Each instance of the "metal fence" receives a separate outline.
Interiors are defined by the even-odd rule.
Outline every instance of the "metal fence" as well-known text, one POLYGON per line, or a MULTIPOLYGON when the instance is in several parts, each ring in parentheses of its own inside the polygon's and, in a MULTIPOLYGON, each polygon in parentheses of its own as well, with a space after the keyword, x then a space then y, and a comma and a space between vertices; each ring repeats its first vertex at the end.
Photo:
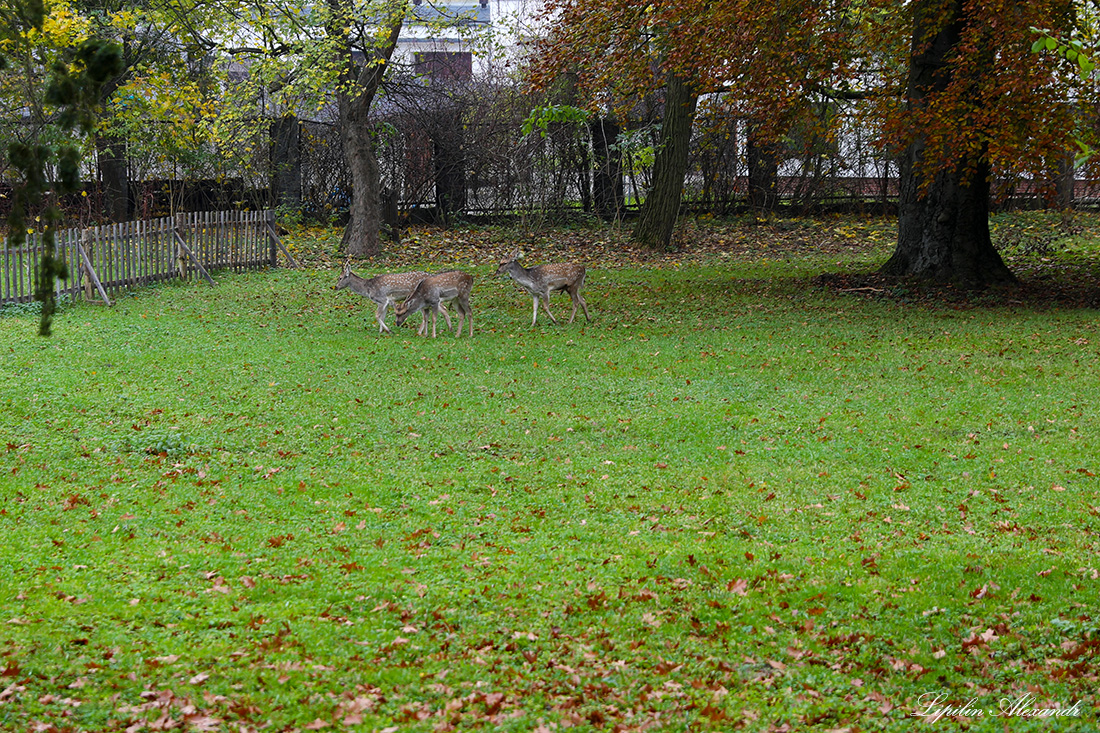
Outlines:
MULTIPOLYGON (((292 265, 298 264, 282 245, 274 229, 274 211, 186 213, 171 217, 60 231, 55 238, 55 256, 67 266, 69 278, 57 281, 57 295, 110 303, 113 295, 124 290, 171 279, 201 277, 213 284, 211 273, 220 270, 240 271, 277 266, 277 251, 282 251, 292 265)), ((6 238, 0 251, 0 303, 20 303, 34 300, 43 245, 41 234, 29 234, 24 246, 10 247, 6 238)))

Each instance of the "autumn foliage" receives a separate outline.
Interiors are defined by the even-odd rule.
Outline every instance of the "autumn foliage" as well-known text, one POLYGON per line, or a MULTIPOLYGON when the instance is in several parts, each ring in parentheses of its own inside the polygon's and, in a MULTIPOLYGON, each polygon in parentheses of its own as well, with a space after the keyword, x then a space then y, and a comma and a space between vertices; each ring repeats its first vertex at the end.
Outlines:
POLYGON ((540 87, 574 92, 593 109, 630 117, 639 95, 682 79, 700 96, 716 98, 732 119, 746 124, 756 144, 782 140, 800 125, 829 140, 844 117, 855 117, 888 157, 902 156, 903 217, 899 222, 899 256, 891 265, 896 274, 981 281, 1011 279, 989 244, 988 213, 991 180, 1007 181, 1006 188, 1023 178, 1053 181, 1082 130, 1079 104, 1091 91, 1073 67, 1056 56, 1033 53, 1036 28, 1074 29, 1074 4, 1063 0, 976 2, 968 0, 931 0, 906 4, 833 0, 767 3, 733 2, 597 2, 593 0, 550 0, 550 29, 534 68, 533 80, 540 87))
POLYGON ((931 75, 928 86, 921 88, 915 77, 895 79, 905 94, 891 95, 884 89, 874 110, 883 122, 884 140, 900 146, 921 138, 924 148, 922 176, 925 180, 962 162, 966 176, 974 176, 980 163, 986 163, 999 178, 1048 175, 1071 148, 1077 113, 1072 102, 1080 93, 1075 75, 1059 68, 1056 56, 1032 54, 1033 28, 1066 27, 1071 21, 1071 4, 1062 0, 975 2, 938 1, 915 4, 916 15, 906 23, 914 28, 911 53, 916 65, 941 54, 943 69, 931 75), (949 25, 956 25, 958 41, 952 48, 941 50, 934 47, 936 33, 949 25))
POLYGON ((595 0, 551 0, 546 6, 552 29, 541 44, 531 77, 536 86, 549 89, 566 77, 582 100, 594 109, 628 115, 639 97, 662 86, 669 73, 688 81, 698 95, 719 93, 736 102, 738 114, 761 116, 794 108, 805 102, 810 91, 828 84, 838 73, 838 59, 846 55, 837 48, 848 37, 847 21, 819 2, 804 3, 787 0, 768 5, 738 0, 722 3, 700 1, 637 3, 621 0, 606 3, 595 0))

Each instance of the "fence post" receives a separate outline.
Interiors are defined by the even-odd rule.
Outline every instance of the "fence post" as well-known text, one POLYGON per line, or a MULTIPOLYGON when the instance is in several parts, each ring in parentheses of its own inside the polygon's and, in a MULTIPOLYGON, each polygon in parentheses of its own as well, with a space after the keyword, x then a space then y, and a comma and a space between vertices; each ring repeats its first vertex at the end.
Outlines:
POLYGON ((176 246, 176 267, 179 279, 186 279, 186 258, 184 254, 180 232, 181 226, 185 219, 183 214, 177 214, 173 223, 171 229, 176 246))
POLYGON ((92 300, 94 286, 93 281, 88 264, 94 256, 94 250, 92 232, 92 228, 87 228, 82 231, 81 251, 82 256, 79 271, 82 275, 86 274, 83 285, 84 295, 86 301, 92 300))
POLYGON ((183 256, 185 254, 197 268, 204 278, 212 285, 216 284, 200 261, 191 250, 186 243, 181 233, 181 221, 186 221, 184 214, 178 214, 174 231, 175 238, 179 249, 181 253, 179 257, 181 273, 181 278, 184 277, 183 256))
MULTIPOLYGON (((107 306, 111 306, 111 302, 93 267, 92 262, 87 252, 82 244, 78 243, 77 245, 81 259, 81 267, 89 277, 85 287, 85 299, 91 302, 92 298, 91 288, 94 285, 103 301, 107 306)), ((88 244, 90 249, 93 240, 91 229, 85 229, 83 235, 84 241, 88 244)))
POLYGON ((296 268, 300 266, 298 262, 282 243, 274 227, 275 215, 274 211, 268 210, 265 214, 263 223, 268 237, 272 244, 272 256, 271 265, 275 266, 276 262, 275 257, 275 247, 278 247, 288 259, 292 267, 296 268))

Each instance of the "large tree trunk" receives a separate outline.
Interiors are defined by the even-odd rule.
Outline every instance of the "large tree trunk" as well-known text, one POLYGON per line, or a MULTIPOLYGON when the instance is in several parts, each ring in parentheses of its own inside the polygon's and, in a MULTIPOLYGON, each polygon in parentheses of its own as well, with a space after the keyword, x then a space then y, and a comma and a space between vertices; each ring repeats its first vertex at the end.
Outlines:
POLYGON ((899 204, 898 243, 894 254, 881 270, 883 274, 976 284, 1015 281, 1014 277, 992 245, 989 228, 989 204, 990 190, 988 165, 983 163, 965 184, 959 169, 940 174, 922 191, 920 174, 912 171, 920 156, 920 148, 912 145, 901 165, 901 187, 899 204))
POLYGON ((333 22, 329 33, 345 46, 344 68, 336 95, 341 138, 352 181, 350 217, 341 242, 340 250, 357 257, 373 256, 381 252, 381 221, 380 170, 371 135, 370 107, 380 87, 403 24, 407 4, 405 0, 393 1, 379 21, 386 25, 387 35, 372 57, 356 69, 347 42, 347 24, 343 21, 351 15, 350 0, 328 0, 333 22))
MULTIPOLYGON (((925 140, 918 134, 910 142, 901 161, 898 233, 898 243, 894 254, 881 269, 882 274, 975 284, 987 284, 1016 280, 992 245, 989 228, 990 167, 986 151, 981 149, 969 153, 971 158, 957 161, 954 166, 928 177, 928 166, 934 162, 925 159, 925 140)), ((909 106, 921 108, 956 80, 950 58, 967 20, 963 0, 954 0, 949 9, 952 14, 945 23, 933 13, 919 11, 915 22, 908 88, 909 106)))
POLYGON ((361 103, 362 96, 353 100, 345 98, 338 101, 340 112, 340 131, 344 154, 351 176, 352 187, 349 211, 349 220, 345 228, 340 247, 341 251, 357 257, 375 256, 381 252, 381 222, 380 169, 370 133, 369 103, 361 103))
POLYGON ((698 96, 689 83, 674 73, 670 73, 666 91, 661 141, 654 162, 654 181, 643 205, 640 218, 633 232, 633 239, 644 246, 654 249, 665 249, 669 247, 679 211, 689 158, 689 149, 698 96))

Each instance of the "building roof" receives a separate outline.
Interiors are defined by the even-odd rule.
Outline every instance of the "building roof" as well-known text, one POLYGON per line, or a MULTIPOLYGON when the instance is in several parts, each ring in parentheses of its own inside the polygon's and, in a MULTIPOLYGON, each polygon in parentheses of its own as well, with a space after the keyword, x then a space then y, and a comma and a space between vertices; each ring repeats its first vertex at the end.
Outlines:
POLYGON ((464 2, 431 2, 431 0, 414 0, 410 22, 427 24, 438 23, 452 24, 456 22, 462 25, 478 25, 491 23, 491 14, 488 0, 468 0, 464 2))

